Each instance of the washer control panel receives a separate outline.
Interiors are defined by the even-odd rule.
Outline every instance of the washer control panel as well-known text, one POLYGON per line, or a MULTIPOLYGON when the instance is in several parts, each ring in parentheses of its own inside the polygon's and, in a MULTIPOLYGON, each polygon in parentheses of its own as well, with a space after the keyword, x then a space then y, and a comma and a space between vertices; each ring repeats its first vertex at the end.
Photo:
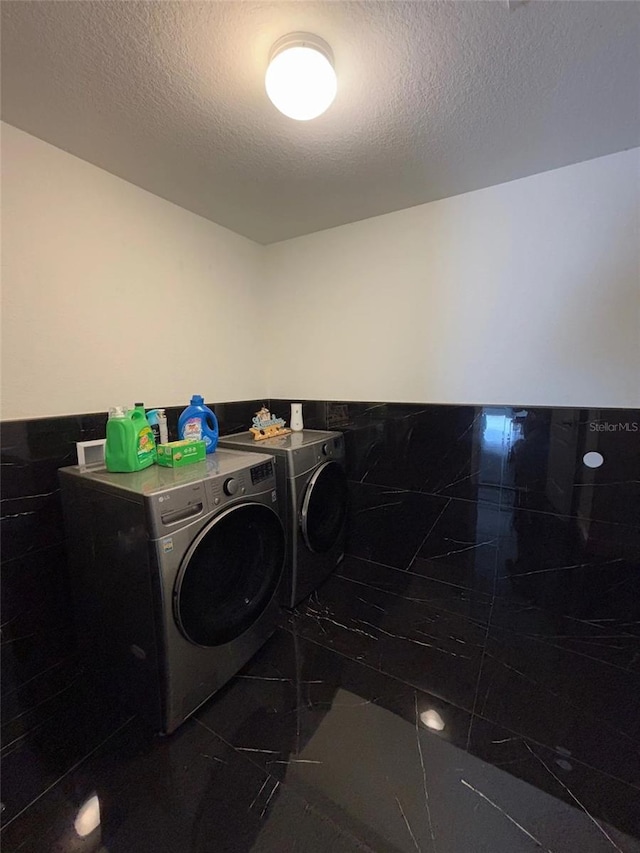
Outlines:
POLYGON ((209 499, 209 505, 213 510, 220 508, 234 500, 260 494, 270 489, 275 489, 275 473, 273 459, 271 458, 266 461, 230 472, 225 476, 213 478, 207 482, 206 486, 209 499))
POLYGON ((223 487, 224 493, 228 496, 232 496, 236 494, 238 490, 238 480, 234 477, 230 477, 225 480, 223 487))
POLYGON ((151 524, 155 536, 165 536, 178 530, 238 500, 271 491, 275 497, 276 491, 275 469, 273 457, 251 466, 232 468, 226 474, 221 472, 217 475, 154 494, 148 504, 151 524))
POLYGON ((175 530, 188 524, 207 513, 208 506, 205 483, 201 481, 196 481, 180 488, 168 489, 163 492, 155 494, 149 503, 150 523, 158 536, 169 530, 175 530))
POLYGON ((210 497, 210 503, 214 509, 223 505, 233 498, 242 497, 252 490, 248 483, 247 472, 244 470, 240 470, 226 477, 220 477, 208 482, 207 486, 210 497))

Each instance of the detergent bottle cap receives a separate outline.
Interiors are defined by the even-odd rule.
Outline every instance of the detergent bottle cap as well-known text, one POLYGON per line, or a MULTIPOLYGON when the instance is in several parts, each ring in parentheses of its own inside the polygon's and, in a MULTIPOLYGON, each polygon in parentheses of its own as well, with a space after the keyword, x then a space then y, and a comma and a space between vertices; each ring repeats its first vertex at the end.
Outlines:
POLYGON ((204 400, 202 396, 200 395, 193 395, 191 399, 191 405, 202 405, 204 404, 204 400))
POLYGON ((109 418, 125 418, 127 410, 125 406, 116 406, 109 409, 109 418))

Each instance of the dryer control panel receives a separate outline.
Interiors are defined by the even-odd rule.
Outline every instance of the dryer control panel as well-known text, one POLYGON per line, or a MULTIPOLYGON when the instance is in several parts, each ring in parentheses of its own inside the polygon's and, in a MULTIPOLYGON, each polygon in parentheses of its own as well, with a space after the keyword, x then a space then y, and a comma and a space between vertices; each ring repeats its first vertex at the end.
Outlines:
POLYGON ((251 468, 251 481, 253 485, 255 485, 266 481, 273 477, 273 460, 268 461, 251 468))
POLYGON ((345 451, 343 434, 337 433, 325 433, 322 437, 317 441, 292 450, 289 460, 290 466, 288 474, 289 478, 295 478, 314 469, 321 463, 334 460, 344 465, 345 451))
POLYGON ((342 435, 337 435, 322 444, 321 452, 323 457, 340 459, 344 457, 344 441, 342 435))

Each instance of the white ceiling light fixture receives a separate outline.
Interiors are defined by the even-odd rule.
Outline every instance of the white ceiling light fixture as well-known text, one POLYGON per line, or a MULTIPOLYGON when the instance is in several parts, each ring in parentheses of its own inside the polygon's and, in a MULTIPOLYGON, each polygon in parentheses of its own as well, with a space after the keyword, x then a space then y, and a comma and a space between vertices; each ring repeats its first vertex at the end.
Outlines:
POLYGON ((273 46, 265 79, 265 85, 268 96, 277 109, 285 115, 295 120, 306 121, 317 117, 326 111, 335 98, 337 90, 337 79, 333 64, 333 54, 331 48, 323 39, 309 33, 292 33, 278 40, 273 46))

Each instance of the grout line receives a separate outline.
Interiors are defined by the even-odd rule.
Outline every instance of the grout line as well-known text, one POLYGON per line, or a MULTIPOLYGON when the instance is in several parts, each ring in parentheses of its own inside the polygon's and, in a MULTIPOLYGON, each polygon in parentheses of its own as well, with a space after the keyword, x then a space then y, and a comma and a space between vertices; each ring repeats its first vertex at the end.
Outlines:
MULTIPOLYGON (((353 559, 395 571, 410 575, 428 582, 439 584, 454 589, 479 594, 488 598, 492 597, 492 592, 488 592, 469 586, 464 586, 460 584, 456 584, 418 572, 383 563, 351 553, 345 553, 345 558, 353 559)), ((430 563, 434 561, 432 557, 424 557, 423 560, 430 563)), ((441 565, 446 567, 449 565, 443 562, 441 565)), ((630 637, 637 636, 630 634, 630 637)), ((415 558, 414 559, 410 565, 414 562, 415 558)))
POLYGON ((62 537, 62 539, 41 547, 27 550, 16 556, 2 560, 0 564, 4 567, 8 567, 12 563, 16 562, 23 559, 31 557, 56 548, 62 548, 64 553, 66 543, 66 539, 62 537))
POLYGON ((303 791, 286 781, 286 777, 279 780, 266 766, 251 759, 250 754, 242 753, 231 743, 197 717, 193 715, 192 719, 233 751, 237 758, 249 761, 253 767, 265 774, 265 782, 251 805, 253 805, 263 790, 268 780, 273 780, 276 784, 269 797, 269 801, 278 787, 282 787, 293 798, 306 806, 305 811, 311 809, 325 820, 330 822, 331 826, 339 829, 342 835, 356 841, 358 845, 358 849, 362 849, 363 853, 375 853, 361 836, 354 834, 344 825, 337 822, 335 816, 322 808, 322 803, 313 803, 307 797, 303 791))
MULTIPOLYGON (((542 742, 530 736, 509 727, 481 714, 476 714, 476 718, 489 723, 514 736, 513 739, 534 744, 540 748, 556 754, 556 747, 550 745, 542 742)), ((572 753, 569 757, 570 761, 580 765, 589 769, 631 789, 640 791, 640 783, 636 784, 624 778, 617 776, 602 768, 596 766, 572 753)), ((493 764, 493 762, 478 755, 475 756, 489 764, 500 769, 499 765, 493 764)))
MULTIPOLYGON (((426 690, 422 686, 405 681, 398 677, 384 670, 378 668, 360 659, 351 657, 343 652, 330 646, 327 646, 315 639, 298 634, 299 637, 306 642, 311 643, 332 654, 342 659, 363 667, 374 672, 378 675, 397 683, 405 687, 419 692, 425 696, 431 696, 445 703, 450 706, 466 713, 470 715, 470 710, 462 705, 458 704, 452 700, 426 690)), ((296 632, 282 625, 282 629, 295 636, 296 632)))
POLYGON ((408 571, 414 562, 428 538, 431 534, 444 513, 450 505, 452 499, 448 498, 446 504, 442 508, 440 512, 428 530, 417 549, 413 557, 404 571, 408 571))
POLYGON ((345 558, 357 559, 363 562, 367 562, 385 568, 397 571, 404 572, 405 570, 395 566, 372 560, 349 553, 345 551, 345 558))
MULTIPOLYGON (((59 690, 49 695, 42 699, 34 705, 31 705, 12 717, 7 722, 3 721, 3 725, 7 726, 11 725, 24 716, 31 713, 64 693, 73 687, 82 675, 78 672, 71 681, 59 690)), ((30 730, 28 730, 22 734, 28 734, 30 730)))
MULTIPOLYGON (((498 560, 500 552, 500 534, 498 529, 498 545, 495 550, 494 559, 494 568, 493 591, 490 604, 484 641, 484 645, 479 668, 468 733, 466 749, 469 753, 472 735, 474 719, 476 715, 476 710, 481 681, 486 655, 487 645, 492 623, 493 612, 496 596, 498 564, 498 560)), ((500 470, 500 482, 498 496, 498 503, 497 510, 499 518, 502 512, 506 457, 505 450, 506 436, 504 427, 503 426, 502 439, 502 454, 500 470)))
MULTIPOLYGON (((193 716, 194 721, 208 732, 217 738, 229 748, 231 749, 236 756, 249 762, 275 781, 282 782, 267 768, 266 763, 263 764, 253 758, 250 752, 243 751, 235 746, 222 735, 205 723, 197 716, 193 716)), ((256 754, 263 754, 262 750, 256 750, 256 754)), ((277 755, 282 753, 281 749, 274 754, 277 755)))
POLYGON ((3 825, 1 831, 3 831, 8 827, 19 817, 75 770, 88 759, 107 742, 121 731, 134 719, 135 715, 132 715, 116 729, 98 744, 88 753, 73 765, 32 800, 29 804, 25 806, 7 822, 3 825))
MULTIPOLYGON (((501 503, 502 492, 508 492, 512 490, 509 486, 498 486, 499 496, 498 503, 482 499, 477 499, 445 495, 441 493, 413 489, 381 483, 368 482, 363 480, 349 479, 348 483, 375 488, 383 488, 402 493, 445 499, 467 503, 474 503, 487 508, 492 508, 498 511, 523 511, 514 505, 505 504, 501 503)), ((563 513, 559 513, 547 510, 528 508, 527 512, 537 515, 574 521, 580 520, 581 516, 563 513)), ((615 521, 598 517, 590 517, 590 521, 599 524, 612 527, 620 527, 635 530, 637 526, 628 521, 615 521)))
MULTIPOLYGON (((420 573, 382 563, 352 554, 345 553, 345 558, 351 559, 401 573, 427 582, 441 585, 449 589, 480 596, 489 600, 489 617, 492 616, 494 602, 499 601, 508 602, 508 598, 500 595, 449 582, 420 573)), ((611 667, 618 671, 626 673, 637 674, 637 670, 617 663, 590 655, 583 651, 554 643, 551 638, 540 635, 536 635, 508 627, 496 626, 497 630, 523 638, 533 643, 539 643, 550 648, 557 649, 568 655, 573 655, 593 661, 605 667, 611 667)), ((433 604, 424 600, 424 604, 435 609, 457 616, 481 627, 485 626, 484 620, 478 620, 465 616, 456 610, 451 610, 441 604, 433 604)), ((405 598, 398 594, 334 572, 332 576, 353 584, 358 584, 382 593, 405 598)), ((554 615, 552 611, 543 608, 539 608, 544 615, 554 615)), ((625 639, 638 639, 636 634, 625 634, 625 639)), ((593 638, 585 637, 576 637, 577 640, 587 641, 593 638)), ((494 575, 494 589, 497 578, 494 575)), ((498 548, 494 560, 498 558, 498 548)), ((487 628, 491 624, 488 617, 487 628)))
POLYGON ((72 662, 76 660, 76 653, 72 653, 61 658, 53 664, 40 671, 25 681, 18 684, 13 688, 5 693, 5 698, 11 696, 16 692, 36 679, 44 675, 54 669, 68 662, 72 662))
MULTIPOLYGON (((491 600, 490 605, 497 601, 509 602, 508 597, 498 594, 495 590, 497 583, 497 559, 499 555, 499 546, 496 546, 494 569, 493 592, 478 590, 473 587, 456 584, 425 574, 394 566, 351 553, 345 553, 345 557, 350 559, 410 575, 422 580, 465 592, 478 594, 491 600)), ((538 642, 550 647, 559 649, 568 654, 574 654, 604 665, 612 667, 623 672, 637 673, 636 669, 596 657, 578 649, 568 647, 552 642, 552 638, 517 630, 513 628, 497 626, 499 630, 525 638, 533 642, 538 642)), ((352 583, 360 583, 365 586, 369 585, 343 575, 334 575, 352 583)), ((535 606, 544 614, 554 615, 553 612, 543 607, 535 606)), ((623 634, 628 640, 637 639, 637 634, 623 634)), ((578 636, 574 639, 587 641, 596 638, 578 636)), ((396 594, 388 590, 377 590, 384 593, 396 594)), ((433 558, 422 558, 427 562, 431 562, 433 558)), ((564 617, 572 621, 582 621, 569 617, 564 617)), ((447 610, 439 604, 440 609, 447 610)), ((442 565, 447 566, 443 561, 442 565)))
POLYGON ((471 717, 468 731, 466 749, 469 753, 470 747, 474 718, 476 715, 476 709, 482 674, 485 660, 487 643, 491 622, 494 598, 492 599, 489 610, 482 654, 477 678, 473 704, 471 712, 471 717))
MULTIPOLYGON (((432 611, 445 613, 459 618, 466 622, 469 622, 481 628, 485 626, 483 620, 478 620, 460 613, 458 610, 452 610, 441 604, 434 604, 430 599, 412 599, 397 593, 368 584, 363 581, 359 581, 340 574, 334 574, 334 577, 352 584, 365 587, 367 589, 407 601, 411 604, 416 604, 423 605, 432 611)), ((449 586, 454 589, 464 592, 470 592, 467 588, 449 586)), ((407 572, 403 572, 403 574, 411 574, 411 577, 423 577, 407 572)), ((432 580, 426 577, 425 580, 432 580)))
MULTIPOLYGON (((345 558, 353 559, 391 570, 403 573, 404 575, 408 574, 414 577, 430 582, 440 584, 447 587, 468 592, 477 592, 489 598, 491 594, 474 588, 456 584, 416 572, 410 571, 410 568, 406 569, 372 560, 355 554, 345 553, 345 558)), ((432 558, 421 558, 428 562, 432 562, 432 558)), ((444 562, 442 565, 447 566, 444 562)))
MULTIPOLYGON (((554 746, 540 741, 528 735, 508 727, 490 717, 475 712, 475 698, 473 711, 447 698, 431 692, 416 684, 404 680, 384 670, 379 669, 364 661, 350 656, 330 646, 325 646, 322 642, 302 635, 301 640, 319 647, 325 651, 356 665, 372 671, 382 677, 418 692, 423 696, 431 696, 444 702, 451 707, 462 711, 470 716, 466 747, 465 751, 476 757, 482 757, 470 749, 471 730, 473 721, 476 717, 498 727, 524 741, 528 741, 550 752, 554 752, 554 746)), ((627 779, 615 775, 572 754, 571 759, 575 762, 634 790, 640 790, 640 786, 634 784, 627 779)), ((296 633, 286 626, 279 626, 290 634, 296 633)), ((492 762, 483 757, 482 759, 493 766, 492 762)))
POLYGON ((466 503, 474 503, 489 507, 496 506, 495 502, 479 499, 466 498, 447 495, 440 492, 430 492, 423 490, 412 489, 400 486, 394 486, 387 483, 375 483, 362 480, 350 479, 349 482, 358 485, 381 489, 382 488, 391 490, 400 493, 417 495, 425 497, 437 498, 441 500, 449 500, 460 501, 466 503))

